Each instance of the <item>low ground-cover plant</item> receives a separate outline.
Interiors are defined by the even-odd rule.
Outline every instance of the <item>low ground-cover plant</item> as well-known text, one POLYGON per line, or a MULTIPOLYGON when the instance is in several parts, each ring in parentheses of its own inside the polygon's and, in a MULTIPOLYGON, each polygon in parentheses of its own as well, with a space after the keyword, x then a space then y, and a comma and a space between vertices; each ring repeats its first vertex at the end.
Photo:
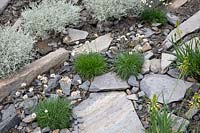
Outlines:
POLYGON ((167 105, 165 103, 162 108, 157 102, 157 97, 155 94, 152 99, 150 101, 148 110, 149 112, 149 118, 148 123, 149 121, 149 126, 146 131, 146 133, 181 133, 182 124, 179 126, 177 131, 175 131, 172 129, 173 125, 174 124, 176 120, 173 120, 172 117, 172 113, 169 113, 167 105))
POLYGON ((17 70, 24 66, 25 64, 29 63, 32 57, 33 53, 32 54, 33 45, 35 42, 34 38, 27 34, 25 35, 23 31, 19 30, 20 31, 16 31, 16 29, 12 27, 0 27, 0 79, 3 78, 7 77, 8 75, 13 73, 17 70))
POLYGON ((149 23, 159 23, 163 24, 167 23, 167 20, 165 12, 160 9, 152 8, 148 8, 144 10, 141 14, 141 16, 140 14, 142 20, 149 23))
POLYGON ((106 71, 107 67, 106 61, 104 57, 101 54, 97 53, 89 53, 87 54, 81 54, 76 58, 74 63, 75 69, 75 71, 79 73, 83 78, 90 79, 94 77, 95 76, 97 76, 104 73, 106 71))
POLYGON ((59 98, 48 98, 50 99, 45 99, 45 100, 40 102, 38 106, 36 107, 35 111, 36 115, 36 119, 38 123, 39 126, 43 128, 46 127, 50 127, 52 130, 57 129, 69 128, 70 126, 70 121, 72 114, 72 109, 68 100, 67 99, 59 98))
POLYGON ((118 19, 119 18, 123 16, 126 16, 130 10, 133 14, 137 15, 142 11, 144 6, 144 2, 141 0, 84 0, 84 3, 88 10, 89 8, 93 14, 94 18, 98 19, 99 21, 103 21, 108 19, 109 18, 113 17, 118 19))
POLYGON ((52 31, 59 32, 64 30, 66 25, 72 24, 76 24, 77 21, 78 23, 79 17, 80 8, 71 4, 66 3, 66 0, 42 0, 40 4, 38 6, 38 3, 33 3, 29 8, 22 12, 23 22, 23 27, 25 32, 28 32, 39 37, 43 37, 46 32, 52 31))
POLYGON ((138 53, 132 53, 124 52, 126 53, 122 53, 119 55, 118 56, 114 63, 114 70, 117 74, 118 75, 123 79, 127 79, 132 75, 136 76, 140 73, 144 60, 142 55, 138 53))
POLYGON ((198 80, 200 80, 200 40, 198 39, 192 39, 190 42, 190 43, 179 42, 175 43, 174 41, 174 50, 175 48, 177 58, 176 65, 180 71, 181 75, 180 75, 181 77, 186 76, 191 76, 198 80))

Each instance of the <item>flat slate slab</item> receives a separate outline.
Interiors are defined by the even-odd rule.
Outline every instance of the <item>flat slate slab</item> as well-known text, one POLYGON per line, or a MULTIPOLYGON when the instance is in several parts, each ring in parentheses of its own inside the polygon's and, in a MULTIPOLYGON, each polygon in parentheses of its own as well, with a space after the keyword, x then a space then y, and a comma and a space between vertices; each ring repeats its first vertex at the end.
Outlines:
POLYGON ((171 77, 167 75, 155 74, 149 74, 144 77, 140 84, 140 89, 145 92, 148 97, 151 98, 152 98, 154 94, 158 96, 158 102, 163 103, 163 96, 166 103, 170 103, 172 102, 181 100, 184 96, 188 88, 189 89, 193 84, 194 83, 184 81, 179 79, 171 78, 171 77))
POLYGON ((90 87, 89 90, 91 92, 105 91, 114 90, 126 90, 127 88, 131 88, 130 87, 126 81, 124 81, 117 76, 116 73, 109 72, 109 73, 104 74, 100 76, 95 77, 93 82, 92 82, 90 87))
POLYGON ((70 42, 78 41, 79 40, 86 39, 86 37, 87 37, 89 33, 86 31, 85 31, 74 29, 69 28, 68 31, 69 36, 70 38, 70 42))
POLYGON ((78 54, 88 52, 100 52, 106 50, 107 50, 111 43, 113 39, 111 36, 111 33, 108 33, 108 34, 101 36, 92 41, 88 43, 86 43, 79 47, 74 50, 76 54, 78 54))
POLYGON ((11 0, 0 0, 0 15, 2 13, 7 6, 10 1, 11 0))
MULTIPOLYGON (((195 31, 199 29, 200 29, 200 11, 198 11, 198 12, 194 14, 194 15, 184 22, 180 24, 178 28, 182 31, 181 34, 176 36, 176 40, 175 38, 174 41, 178 41, 179 40, 186 35, 195 31)), ((176 34, 178 29, 176 27, 175 29, 171 31, 164 41, 163 44, 162 43, 164 49, 168 49, 169 48, 172 46, 172 41, 171 43, 172 36, 174 39, 175 34, 176 34)))
POLYGON ((82 124, 79 124, 79 133, 144 133, 144 129, 138 117, 131 101, 126 98, 127 95, 123 92, 105 92, 103 93, 91 93, 88 99, 87 99, 74 108, 73 112, 77 115, 78 118, 81 118, 82 124))

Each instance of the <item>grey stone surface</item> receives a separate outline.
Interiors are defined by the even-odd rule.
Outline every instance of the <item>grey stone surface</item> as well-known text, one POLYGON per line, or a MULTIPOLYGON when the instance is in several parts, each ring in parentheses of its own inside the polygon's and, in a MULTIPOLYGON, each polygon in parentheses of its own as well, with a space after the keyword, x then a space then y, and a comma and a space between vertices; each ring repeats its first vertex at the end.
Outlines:
POLYGON ((81 77, 77 74, 73 77, 72 81, 72 85, 79 85, 83 82, 82 81, 81 77))
POLYGON ((186 3, 187 2, 191 0, 173 0, 171 5, 170 6, 171 8, 176 9, 180 7, 186 3))
POLYGON ((180 18, 168 12, 166 15, 166 17, 169 23, 175 26, 177 22, 180 22, 180 18))
POLYGON ((87 82, 86 80, 83 84, 79 85, 79 88, 84 90, 87 91, 89 90, 90 83, 91 82, 87 80, 87 82))
POLYGON ((13 106, 15 105, 11 105, 6 109, 1 111, 2 115, 2 121, 0 121, 0 131, 1 133, 9 131, 7 130, 14 127, 14 126, 19 124, 20 122, 20 118, 17 116, 15 107, 13 106))
POLYGON ((142 74, 145 74, 149 72, 150 70, 151 61, 149 60, 145 60, 142 67, 142 74))
POLYGON ((0 0, 0 14, 2 14, 2 13, 7 6, 10 1, 11 0, 0 0))
POLYGON ((31 110, 36 107, 36 106, 38 102, 38 98, 39 97, 35 96, 34 97, 26 99, 20 104, 20 108, 21 107, 25 109, 31 110))
POLYGON ((171 54, 163 53, 161 55, 161 73, 165 73, 167 70, 167 69, 171 64, 171 63, 177 59, 177 57, 171 54))
POLYGON ((30 115, 26 116, 22 121, 26 123, 29 123, 34 121, 36 117, 33 117, 31 113, 30 115))
POLYGON ((71 81, 71 79, 70 78, 66 76, 67 77, 63 77, 59 82, 60 83, 60 87, 61 87, 64 94, 66 95, 70 95, 71 81))
POLYGON ((150 68, 152 72, 156 73, 160 72, 161 68, 161 60, 159 59, 154 59, 150 60, 151 63, 150 68))
POLYGON ((171 117, 172 121, 176 122, 173 124, 172 130, 175 131, 176 131, 181 127, 180 131, 183 132, 185 132, 190 122, 187 120, 181 117, 177 116, 173 114, 171 114, 171 117))
POLYGON ((178 28, 182 31, 181 34, 176 36, 176 37, 175 39, 174 37, 177 32, 178 29, 176 28, 172 31, 171 31, 164 41, 163 44, 162 43, 164 49, 167 49, 171 47, 172 45, 172 40, 170 39, 174 38, 174 40, 174 41, 178 41, 179 40, 186 35, 195 31, 199 29, 200 29, 200 11, 199 11, 196 13, 188 19, 182 23, 180 24, 178 28))
POLYGON ((60 75, 56 75, 56 76, 48 81, 48 87, 46 91, 49 92, 56 88, 59 84, 59 79, 60 81, 61 77, 60 75))
POLYGON ((72 42, 84 39, 86 39, 86 37, 87 37, 89 33, 86 31, 85 31, 74 29, 69 28, 68 30, 68 34, 70 38, 70 40, 68 41, 72 42))
POLYGON ((94 93, 90 94, 89 98, 81 103, 76 107, 75 107, 73 111, 77 116, 77 117, 82 119, 83 123, 79 125, 79 133, 144 133, 144 129, 138 117, 131 101, 126 98, 126 94, 123 92, 106 92, 104 93, 94 93))
POLYGON ((78 54, 88 52, 100 52, 106 50, 107 50, 111 43, 113 39, 111 36, 111 33, 108 33, 108 34, 101 36, 94 40, 88 43, 86 43, 78 48, 74 48, 76 49, 74 50, 76 54, 78 54))
POLYGON ((116 74, 117 73, 108 72, 110 73, 107 73, 103 75, 95 77, 93 82, 91 84, 89 90, 91 92, 105 91, 112 90, 125 90, 130 87, 127 82, 120 79, 116 74))
POLYGON ((136 78, 135 76, 130 76, 128 80, 128 84, 132 86, 133 87, 139 87, 139 83, 136 78))
POLYGON ((178 79, 172 78, 166 75, 156 74, 148 74, 150 75, 146 75, 144 79, 140 82, 140 89, 145 92, 148 97, 151 98, 152 98, 154 94, 158 96, 158 101, 162 103, 163 103, 163 97, 164 95, 165 102, 168 103, 175 101, 177 101, 181 100, 184 96, 186 92, 186 90, 192 86, 194 84, 189 82, 188 82, 178 79))

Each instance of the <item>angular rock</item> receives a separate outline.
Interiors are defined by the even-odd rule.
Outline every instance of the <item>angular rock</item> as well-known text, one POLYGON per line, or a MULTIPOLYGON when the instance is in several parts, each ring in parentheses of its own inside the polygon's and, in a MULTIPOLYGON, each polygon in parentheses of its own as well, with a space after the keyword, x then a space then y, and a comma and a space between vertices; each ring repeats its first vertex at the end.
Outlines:
POLYGON ((179 22, 180 22, 180 18, 168 12, 166 15, 166 17, 169 23, 173 25, 174 26, 176 26, 176 23, 179 22))
POLYGON ((142 30, 144 34, 144 35, 146 38, 150 37, 154 34, 156 33, 149 28, 143 28, 142 30))
POLYGON ((87 43, 83 45, 78 48, 77 48, 73 51, 76 51, 74 52, 78 54, 88 52, 100 52, 106 50, 107 50, 111 43, 113 39, 111 36, 111 33, 108 33, 108 34, 101 36, 94 40, 89 43, 87 43))
POLYGON ((77 106, 75 107, 73 111, 77 118, 82 118, 83 123, 78 125, 79 127, 79 132, 82 133, 144 133, 144 129, 135 111, 131 101, 130 101, 126 98, 126 94, 123 92, 108 92, 106 93, 94 93, 90 94, 89 98, 81 103, 77 106))
POLYGON ((61 64, 68 59, 69 59, 69 53, 65 49, 61 48, 54 52, 50 53, 47 55, 26 66, 20 71, 11 78, 3 80, 0 80, 0 101, 4 98, 9 95, 9 93, 16 90, 21 88, 21 84, 25 82, 27 86, 31 84, 34 79, 39 75, 47 71, 51 68, 55 67, 61 64))
POLYGON ((46 91, 49 92, 56 88, 59 84, 59 79, 60 81, 61 77, 60 75, 56 75, 56 76, 48 81, 48 87, 46 91))
POLYGON ((135 94, 130 94, 132 95, 128 95, 127 98, 127 99, 137 101, 138 100, 138 96, 135 94))
POLYGON ((81 78, 77 73, 72 80, 72 85, 80 85, 82 83, 82 79, 81 78))
POLYGON ((20 108, 31 110, 32 110, 37 106, 38 102, 38 98, 39 97, 35 96, 34 97, 26 99, 20 104, 20 108))
POLYGON ((142 74, 145 74, 149 72, 150 71, 151 61, 149 60, 145 60, 142 67, 142 74))
POLYGON ((10 1, 11 0, 0 0, 0 14, 3 13, 4 10, 7 6, 10 1))
POLYGON ((156 74, 148 74, 150 75, 146 75, 140 83, 140 89, 145 92, 148 97, 151 98, 152 98, 154 94, 158 96, 158 102, 163 103, 163 96, 166 103, 170 103, 172 102, 181 100, 184 96, 187 90, 188 89, 194 84, 189 82, 188 82, 178 79, 172 78, 166 75, 156 74))
POLYGON ((174 123, 173 124, 172 130, 175 131, 176 131, 180 128, 178 127, 181 127, 180 131, 183 132, 185 132, 190 122, 187 120, 181 117, 177 116, 173 114, 171 114, 171 118, 174 123))
POLYGON ((86 39, 89 33, 86 31, 85 31, 74 29, 69 28, 68 30, 68 34, 69 38, 68 42, 64 42, 67 43, 69 43, 74 42, 80 40, 86 39))
POLYGON ((177 59, 177 57, 171 54, 163 53, 162 52, 161 59, 161 73, 165 73, 167 69, 171 64, 171 63, 177 59))
POLYGON ((114 90, 126 90, 127 88, 131 88, 130 87, 127 83, 127 82, 120 79, 116 74, 117 73, 108 72, 110 73, 107 73, 103 75, 95 77, 93 82, 92 82, 90 87, 89 90, 91 92, 105 91, 114 90))
POLYGON ((179 25, 179 26, 177 30, 177 28, 176 28, 172 31, 171 31, 164 41, 163 44, 162 43, 164 49, 167 49, 171 47, 172 45, 172 38, 174 38, 174 41, 178 41, 179 40, 186 35, 195 31, 199 29, 200 29, 200 11, 199 11, 196 13, 191 17, 179 25), (176 36, 176 37, 175 39, 175 35, 177 32, 178 29, 180 30, 182 31, 181 34, 176 36))
POLYGON ((46 39, 47 40, 43 40, 36 43, 35 47, 36 47, 38 52, 43 55, 44 55, 54 50, 53 49, 53 48, 49 46, 48 45, 48 44, 50 40, 46 39))
POLYGON ((168 69, 170 70, 166 73, 168 74, 174 78, 177 78, 178 79, 180 74, 178 69, 176 68, 172 69, 168 69))
POLYGON ((192 119, 193 116, 198 113, 199 110, 197 106, 193 106, 185 113, 185 117, 188 119, 192 119))
POLYGON ((160 59, 154 59, 150 60, 151 62, 150 68, 152 72, 156 73, 160 72, 161 67, 161 63, 160 59))
POLYGON ((62 133, 72 133, 67 129, 63 129, 59 132, 62 133))
POLYGON ((42 128, 38 127, 34 129, 32 133, 42 133, 41 130, 41 129, 42 128))
POLYGON ((87 91, 89 90, 90 83, 91 82, 87 80, 87 82, 86 80, 83 84, 79 85, 79 88, 84 90, 87 91))
POLYGON ((63 77, 60 81, 59 80, 60 86, 62 89, 64 94, 66 95, 70 95, 71 81, 71 79, 70 78, 66 76, 67 77, 63 77))
POLYGON ((22 120, 22 121, 26 123, 30 123, 34 121, 36 117, 33 117, 32 114, 27 116, 22 120))
POLYGON ((17 115, 15 108, 15 107, 14 105, 10 105, 6 110, 3 110, 1 111, 2 115, 2 121, 0 121, 0 131, 1 133, 6 132, 10 129, 19 124, 20 123, 20 119, 17 115))
POLYGON ((138 87, 132 87, 131 92, 135 94, 139 89, 138 87))
POLYGON ((133 87, 139 87, 139 82, 137 81, 135 76, 130 76, 128 80, 128 84, 132 86, 133 87))

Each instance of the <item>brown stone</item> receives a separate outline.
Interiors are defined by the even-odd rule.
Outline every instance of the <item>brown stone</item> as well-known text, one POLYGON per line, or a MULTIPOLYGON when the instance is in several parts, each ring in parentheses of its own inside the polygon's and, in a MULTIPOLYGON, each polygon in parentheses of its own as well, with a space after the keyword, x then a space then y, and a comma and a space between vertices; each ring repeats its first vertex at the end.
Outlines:
POLYGON ((53 49, 53 48, 49 46, 48 47, 48 43, 51 41, 47 39, 48 40, 43 40, 36 43, 36 47, 39 53, 43 55, 44 55, 54 50, 53 49))
POLYGON ((1 101, 13 91, 14 91, 21 88, 21 84, 24 83, 26 83, 26 85, 30 85, 31 83, 38 75, 43 73, 47 71, 52 68, 61 64, 69 58, 69 56, 68 51, 62 48, 61 48, 57 50, 53 52, 52 52, 45 56, 26 66, 21 70, 16 73, 18 74, 13 75, 13 77, 4 80, 0 80, 0 101, 1 101))

